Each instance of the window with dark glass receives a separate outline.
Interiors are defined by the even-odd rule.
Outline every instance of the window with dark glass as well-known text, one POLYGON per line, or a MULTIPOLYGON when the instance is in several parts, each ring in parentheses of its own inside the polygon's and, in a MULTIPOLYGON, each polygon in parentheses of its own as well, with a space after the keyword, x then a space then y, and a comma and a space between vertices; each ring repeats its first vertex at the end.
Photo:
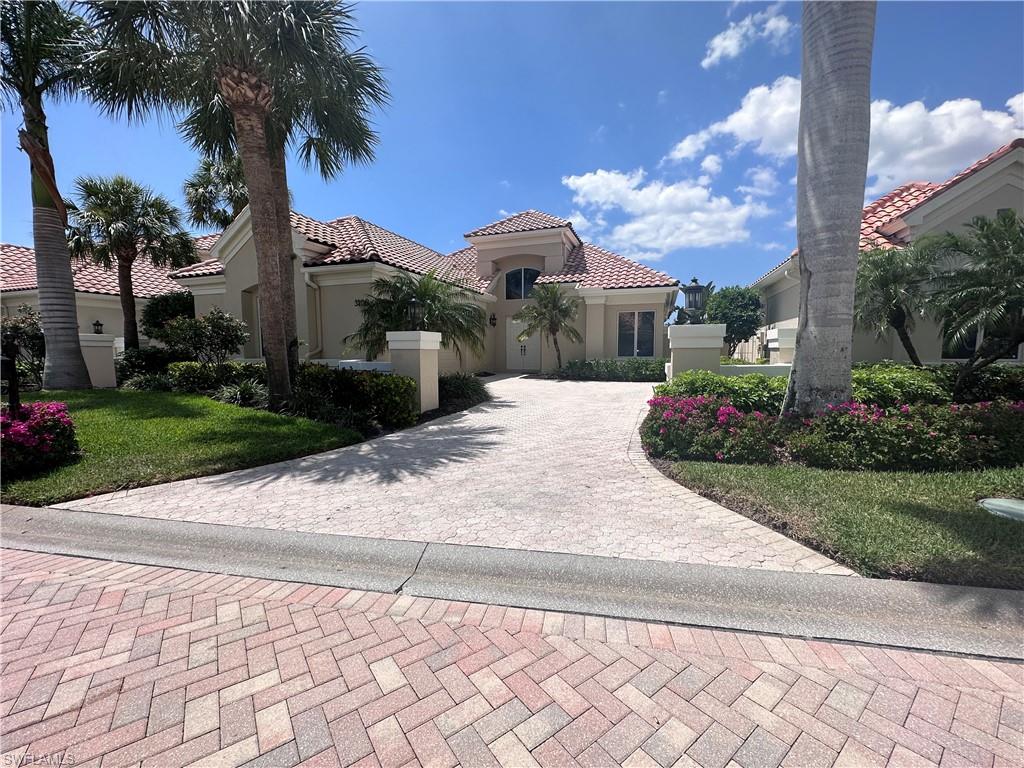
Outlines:
POLYGON ((944 340, 942 352, 943 359, 967 359, 974 353, 978 340, 978 333, 976 329, 964 339, 958 343, 954 343, 951 339, 944 340))
POLYGON ((617 353, 619 357, 653 357, 655 342, 655 311, 639 311, 637 312, 620 312, 618 316, 618 328, 617 353))
POLYGON ((520 299, 529 298, 536 280, 540 276, 540 271, 532 268, 517 268, 506 273, 505 282, 505 299, 520 299))

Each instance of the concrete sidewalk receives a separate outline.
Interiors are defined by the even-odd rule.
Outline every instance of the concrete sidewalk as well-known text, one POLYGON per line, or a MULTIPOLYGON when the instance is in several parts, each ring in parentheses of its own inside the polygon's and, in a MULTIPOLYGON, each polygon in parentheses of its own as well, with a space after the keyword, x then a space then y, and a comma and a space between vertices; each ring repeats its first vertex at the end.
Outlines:
POLYGON ((62 510, 4 506, 2 512, 3 545, 7 547, 155 565, 427 597, 671 623, 1017 659, 1024 657, 1021 636, 1024 592, 660 562, 268 530, 62 510))

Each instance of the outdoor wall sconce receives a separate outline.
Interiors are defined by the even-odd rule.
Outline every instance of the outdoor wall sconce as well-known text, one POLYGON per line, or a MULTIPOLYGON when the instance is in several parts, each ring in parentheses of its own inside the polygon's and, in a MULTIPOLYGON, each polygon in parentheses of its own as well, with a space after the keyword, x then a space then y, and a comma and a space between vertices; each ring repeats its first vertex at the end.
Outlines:
POLYGON ((416 297, 412 297, 409 302, 407 310, 409 323, 411 326, 411 330, 421 331, 424 318, 424 308, 416 297))
POLYGON ((491 313, 488 321, 490 326, 490 327, 494 328, 497 324, 497 319, 495 314, 491 313))
POLYGON ((92 326, 95 334, 103 334, 103 323, 97 320, 93 322, 92 326))

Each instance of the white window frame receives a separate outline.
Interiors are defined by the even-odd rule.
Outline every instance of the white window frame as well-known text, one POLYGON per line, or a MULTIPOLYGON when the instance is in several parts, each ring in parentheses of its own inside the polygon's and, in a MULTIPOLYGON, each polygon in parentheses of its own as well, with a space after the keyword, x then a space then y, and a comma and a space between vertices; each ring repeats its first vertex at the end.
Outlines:
POLYGON ((653 359, 657 357, 656 343, 657 333, 657 312, 651 308, 643 310, 621 311, 617 313, 616 334, 616 358, 623 359, 637 358, 646 359, 653 359), (653 315, 653 319, 652 350, 650 355, 643 355, 639 354, 638 344, 639 326, 639 314, 649 313, 653 315), (634 319, 633 328, 633 354, 628 356, 618 354, 619 350, 619 319, 623 315, 633 315, 634 319))

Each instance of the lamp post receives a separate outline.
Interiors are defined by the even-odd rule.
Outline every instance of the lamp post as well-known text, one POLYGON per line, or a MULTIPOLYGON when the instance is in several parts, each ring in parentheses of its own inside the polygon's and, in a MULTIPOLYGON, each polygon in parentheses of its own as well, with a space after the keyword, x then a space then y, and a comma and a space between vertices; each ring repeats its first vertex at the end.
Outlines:
POLYGON ((690 284, 685 287, 683 291, 685 304, 685 311, 690 324, 702 324, 704 320, 707 286, 700 284, 697 278, 693 277, 690 284))
POLYGON ((103 334, 103 323, 97 320, 92 323, 94 334, 103 334))
POLYGON ((410 299, 408 306, 408 319, 412 330, 418 331, 423 330, 422 326, 424 315, 424 308, 421 303, 414 297, 410 299))

